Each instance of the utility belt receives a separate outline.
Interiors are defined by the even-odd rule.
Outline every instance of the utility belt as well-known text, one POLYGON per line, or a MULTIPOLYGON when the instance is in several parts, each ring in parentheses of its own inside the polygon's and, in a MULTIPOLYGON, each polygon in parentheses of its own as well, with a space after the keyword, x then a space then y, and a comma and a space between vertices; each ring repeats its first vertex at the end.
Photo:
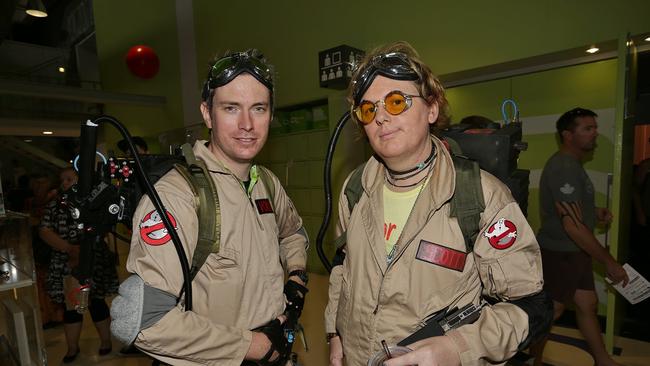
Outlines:
POLYGON ((489 303, 483 300, 479 305, 469 304, 459 308, 454 308, 450 310, 446 309, 439 311, 424 321, 424 326, 398 343, 397 346, 406 346, 420 340, 436 336, 441 336, 450 330, 454 329, 466 324, 471 324, 479 318, 481 309, 489 303))

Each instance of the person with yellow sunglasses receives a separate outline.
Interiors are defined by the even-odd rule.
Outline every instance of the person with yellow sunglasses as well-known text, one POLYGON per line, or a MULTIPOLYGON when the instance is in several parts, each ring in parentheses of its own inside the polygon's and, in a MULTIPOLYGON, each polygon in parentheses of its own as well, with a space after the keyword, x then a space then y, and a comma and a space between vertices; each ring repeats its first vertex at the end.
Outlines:
POLYGON ((465 240, 457 217, 452 217, 452 197, 463 194, 457 184, 455 163, 445 141, 437 135, 449 123, 448 104, 441 83, 408 43, 398 42, 377 49, 367 55, 355 69, 350 87, 349 100, 353 117, 375 153, 366 163, 361 174, 361 195, 352 209, 345 194, 340 197, 338 230, 344 242, 330 276, 329 298, 325 313, 325 326, 330 346, 330 365, 366 365, 376 354, 384 354, 383 365, 482 365, 503 363, 547 331, 550 324, 550 301, 542 289, 543 284, 540 251, 533 232, 509 191, 498 179, 484 171, 480 171, 480 178, 466 184, 480 184, 484 205, 471 240, 465 240), (406 354, 390 353, 396 343, 408 347, 406 354), (440 332, 423 335, 429 327, 435 320, 440 332), (454 309, 473 309, 471 322, 465 311, 455 313, 454 309))

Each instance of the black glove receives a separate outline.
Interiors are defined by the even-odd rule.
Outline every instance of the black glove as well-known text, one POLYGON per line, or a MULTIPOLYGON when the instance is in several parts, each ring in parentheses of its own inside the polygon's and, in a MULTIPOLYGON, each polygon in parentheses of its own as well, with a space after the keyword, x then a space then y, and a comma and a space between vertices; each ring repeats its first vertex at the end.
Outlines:
POLYGON ((287 320, 285 326, 288 329, 293 329, 301 314, 304 304, 306 294, 309 290, 307 288, 292 280, 288 280, 284 287, 284 291, 287 301, 285 313, 287 320))
POLYGON ((275 319, 260 327, 253 330, 265 334, 271 343, 269 350, 265 355, 258 363, 263 366, 280 365, 283 360, 287 360, 290 352, 289 344, 284 333, 284 328, 279 319, 275 319), (274 361, 270 361, 275 351, 280 355, 274 361))

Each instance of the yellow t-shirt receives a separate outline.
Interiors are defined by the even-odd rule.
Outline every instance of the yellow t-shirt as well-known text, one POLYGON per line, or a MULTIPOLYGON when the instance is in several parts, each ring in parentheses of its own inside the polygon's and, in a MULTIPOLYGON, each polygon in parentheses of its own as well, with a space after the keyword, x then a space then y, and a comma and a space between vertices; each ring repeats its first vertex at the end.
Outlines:
POLYGON ((397 192, 391 191, 385 184, 383 188, 384 212, 384 235, 386 250, 389 260, 393 257, 395 245, 402 232, 403 228, 407 221, 411 211, 419 194, 426 183, 426 181, 421 184, 406 192, 397 192))

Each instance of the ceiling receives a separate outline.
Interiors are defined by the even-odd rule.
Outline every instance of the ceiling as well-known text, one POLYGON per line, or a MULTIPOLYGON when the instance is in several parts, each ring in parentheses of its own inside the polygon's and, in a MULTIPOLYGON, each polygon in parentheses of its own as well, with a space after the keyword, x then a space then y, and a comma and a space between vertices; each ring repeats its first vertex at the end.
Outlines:
POLYGON ((67 34, 65 27, 62 26, 70 14, 66 10, 72 7, 78 6, 81 1, 77 0, 41 0, 48 12, 48 16, 44 18, 38 18, 28 15, 25 11, 29 0, 0 0, 0 13, 3 14, 0 18, 0 42, 8 39, 20 42, 45 46, 56 47, 66 42, 67 34))

